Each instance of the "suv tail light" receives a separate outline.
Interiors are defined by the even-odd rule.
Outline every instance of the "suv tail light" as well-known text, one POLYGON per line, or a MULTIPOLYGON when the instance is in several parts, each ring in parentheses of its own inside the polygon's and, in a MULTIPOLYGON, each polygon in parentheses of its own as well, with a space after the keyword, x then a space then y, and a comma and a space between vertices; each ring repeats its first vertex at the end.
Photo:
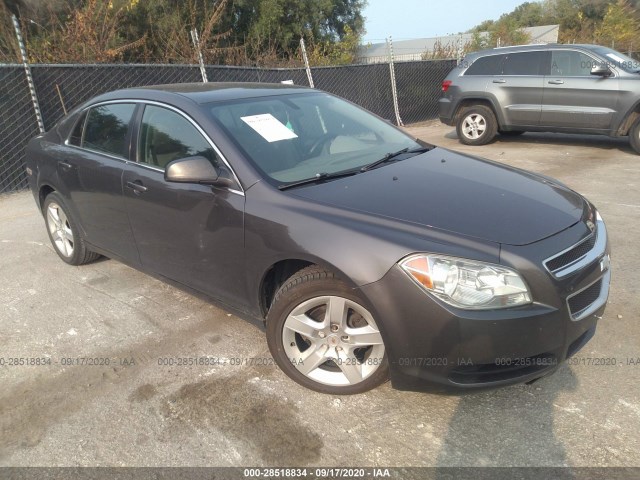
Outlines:
POLYGON ((452 83, 452 81, 450 80, 444 80, 442 83, 442 90, 443 92, 447 92, 452 83))

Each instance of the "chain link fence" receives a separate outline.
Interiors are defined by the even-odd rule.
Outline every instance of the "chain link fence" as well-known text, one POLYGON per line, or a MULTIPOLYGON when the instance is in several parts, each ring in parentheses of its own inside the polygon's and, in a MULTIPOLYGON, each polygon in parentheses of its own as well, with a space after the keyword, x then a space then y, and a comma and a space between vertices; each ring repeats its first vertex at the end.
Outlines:
POLYGON ((44 122, 45 130, 50 130, 60 118, 64 116, 65 109, 68 111, 97 95, 122 88, 163 84, 178 83, 201 82, 202 78, 198 67, 189 65, 119 65, 99 64, 97 65, 32 65, 31 70, 44 122))
POLYGON ((0 72, 0 193, 27 188, 27 177, 24 167, 24 149, 28 141, 39 133, 38 125, 30 94, 28 82, 23 66, 2 66, 0 72))
MULTIPOLYGON (((121 88, 172 83, 203 82, 199 65, 151 65, 99 64, 95 65, 31 65, 31 71, 45 129, 50 130, 64 114, 96 95, 121 88)), ((0 104, 2 111, 0 122, 0 194, 26 188, 27 182, 24 166, 24 150, 29 140, 38 134, 38 126, 23 65, 0 66, 0 104)), ((395 122, 392 87, 389 63, 310 68, 315 87, 343 97, 385 118, 395 122)), ((395 64, 399 109, 405 124, 435 119, 442 80, 455 65, 455 60, 403 62, 395 64)), ((273 68, 205 66, 208 82, 245 82, 276 83, 289 80, 298 85, 309 85, 305 68, 273 68)))

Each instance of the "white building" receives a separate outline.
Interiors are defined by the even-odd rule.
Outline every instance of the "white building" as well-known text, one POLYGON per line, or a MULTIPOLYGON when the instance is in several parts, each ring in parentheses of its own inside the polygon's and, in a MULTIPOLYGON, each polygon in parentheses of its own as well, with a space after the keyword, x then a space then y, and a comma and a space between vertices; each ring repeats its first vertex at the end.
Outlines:
MULTIPOLYGON (((455 35, 397 41, 393 41, 394 61, 410 61, 421 60, 424 54, 432 53, 435 49, 442 48, 455 50, 466 45, 473 40, 473 34, 469 33, 455 35)), ((359 63, 384 63, 389 61, 389 55, 386 42, 360 46, 358 58, 359 63)), ((530 43, 537 44, 558 43, 559 25, 540 26, 523 28, 522 30, 529 35, 530 43)), ((482 32, 480 36, 487 36, 488 32, 482 32)))

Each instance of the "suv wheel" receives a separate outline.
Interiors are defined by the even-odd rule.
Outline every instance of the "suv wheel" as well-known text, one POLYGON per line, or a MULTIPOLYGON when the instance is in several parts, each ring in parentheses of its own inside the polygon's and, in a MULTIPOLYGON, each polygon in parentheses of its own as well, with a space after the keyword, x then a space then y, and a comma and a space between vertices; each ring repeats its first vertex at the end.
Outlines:
POLYGON ((640 154, 640 117, 633 125, 630 130, 629 133, 630 144, 636 153, 640 154))
POLYGON ((266 318, 266 331, 269 348, 278 366, 293 380, 306 387, 319 392, 336 395, 361 393, 376 387, 388 379, 388 364, 382 335, 371 313, 348 285, 336 278, 333 273, 318 266, 310 266, 294 274, 277 292, 266 318))
POLYGON ((466 145, 484 145, 493 140, 497 132, 497 122, 495 116, 490 108, 482 105, 477 105, 465 108, 459 113, 456 129, 460 142, 466 145))

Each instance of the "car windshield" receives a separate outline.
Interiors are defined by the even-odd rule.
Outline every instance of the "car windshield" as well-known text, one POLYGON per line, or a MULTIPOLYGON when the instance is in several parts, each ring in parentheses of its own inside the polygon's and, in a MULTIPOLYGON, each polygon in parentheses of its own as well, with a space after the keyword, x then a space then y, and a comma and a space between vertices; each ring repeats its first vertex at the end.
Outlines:
POLYGON ((599 47, 593 50, 606 59, 609 64, 613 66, 621 69, 629 73, 636 73, 640 71, 640 61, 632 58, 622 53, 606 47, 599 47))
POLYGON ((298 94, 279 95, 214 103, 207 105, 212 116, 260 171, 275 184, 284 185, 316 177, 326 177, 339 172, 355 171, 391 153, 406 149, 420 148, 419 144, 406 134, 384 121, 358 107, 331 95, 319 92, 298 94))

